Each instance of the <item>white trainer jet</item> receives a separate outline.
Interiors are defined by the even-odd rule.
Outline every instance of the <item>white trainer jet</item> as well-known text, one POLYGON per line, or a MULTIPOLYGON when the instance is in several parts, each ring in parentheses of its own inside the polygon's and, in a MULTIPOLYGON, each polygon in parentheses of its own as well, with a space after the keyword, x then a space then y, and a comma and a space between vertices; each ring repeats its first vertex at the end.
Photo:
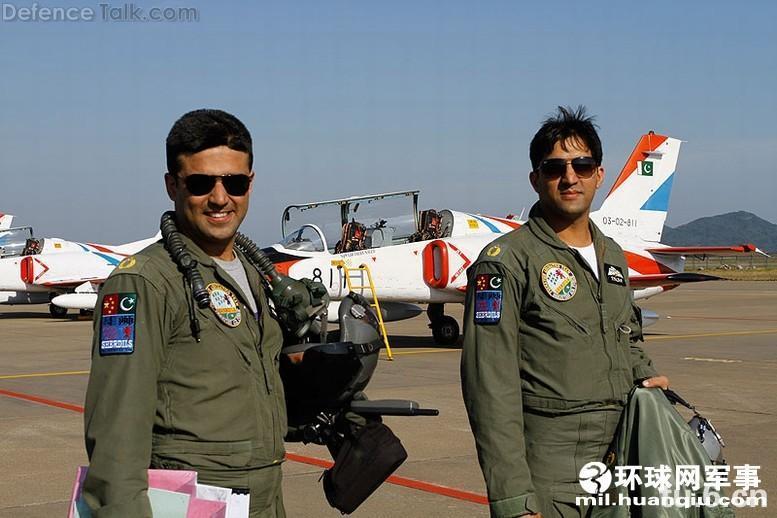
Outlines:
MULTIPOLYGON (((377 296, 387 322, 412 317, 423 311, 415 304, 426 303, 433 336, 438 344, 453 344, 459 336, 459 326, 455 319, 444 314, 444 303, 463 303, 467 280, 466 270, 490 242, 500 235, 521 227, 523 220, 511 216, 500 218, 446 209, 417 211, 418 191, 404 191, 293 205, 286 208, 282 217, 282 242, 264 250, 282 272, 296 278, 308 277, 323 283, 334 302, 347 294, 346 278, 339 261, 352 268, 365 264, 370 268, 377 296), (412 206, 397 210, 399 204, 412 206)), ((630 285, 636 299, 644 299, 685 283, 712 280, 716 277, 683 271, 686 256, 761 252, 752 245, 712 247, 671 247, 660 243, 681 144, 680 140, 651 132, 641 137, 600 208, 590 216, 603 232, 617 241, 623 249, 629 266, 630 285)), ((654 322, 658 315, 646 313, 647 324, 654 322)), ((357 278, 354 284, 367 285, 367 279, 357 278)), ((361 289, 363 295, 370 296, 369 290, 361 289)))
POLYGON ((139 251, 160 238, 156 237, 117 246, 73 242, 57 238, 34 238, 32 227, 7 228, 0 233, 0 304, 27 304, 50 303, 49 309, 52 316, 63 317, 69 309, 92 310, 96 303, 99 286, 122 259, 139 251))

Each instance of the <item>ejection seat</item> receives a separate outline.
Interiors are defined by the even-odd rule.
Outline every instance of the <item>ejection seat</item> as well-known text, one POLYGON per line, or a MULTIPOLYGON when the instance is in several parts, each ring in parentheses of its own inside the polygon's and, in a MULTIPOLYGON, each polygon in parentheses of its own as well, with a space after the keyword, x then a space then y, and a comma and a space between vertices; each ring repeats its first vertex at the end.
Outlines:
POLYGON ((335 246, 335 253, 337 254, 345 252, 350 252, 365 249, 366 228, 364 224, 352 220, 344 225, 342 230, 341 239, 335 246))

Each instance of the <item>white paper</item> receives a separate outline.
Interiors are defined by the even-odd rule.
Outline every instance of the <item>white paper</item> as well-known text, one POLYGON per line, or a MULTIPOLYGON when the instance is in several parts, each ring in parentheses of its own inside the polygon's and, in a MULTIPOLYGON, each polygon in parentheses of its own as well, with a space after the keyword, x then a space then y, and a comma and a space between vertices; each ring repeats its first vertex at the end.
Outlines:
POLYGON ((196 494, 197 498, 223 502, 227 502, 227 509, 226 518, 248 518, 250 506, 250 495, 244 494, 232 494, 232 489, 198 483, 196 487, 196 494))
POLYGON ((250 500, 250 495, 246 494, 231 494, 228 501, 227 512, 227 518, 249 518, 250 500))

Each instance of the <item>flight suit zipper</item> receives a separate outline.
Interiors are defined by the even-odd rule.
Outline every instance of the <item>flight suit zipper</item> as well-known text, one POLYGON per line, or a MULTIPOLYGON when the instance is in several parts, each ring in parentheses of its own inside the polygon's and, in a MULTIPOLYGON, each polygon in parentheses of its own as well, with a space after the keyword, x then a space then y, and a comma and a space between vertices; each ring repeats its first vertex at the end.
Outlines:
POLYGON ((262 346, 263 328, 262 320, 263 316, 263 309, 260 302, 257 307, 258 319, 256 319, 258 334, 254 334, 254 338, 255 340, 257 353, 259 357, 265 388, 268 395, 272 394, 272 390, 265 362, 264 351, 262 346))
MULTIPOLYGON (((609 372, 613 372, 615 361, 610 352, 611 348, 609 342, 610 333, 608 331, 606 304, 604 300, 603 293, 605 279, 604 266, 604 249, 600 247, 596 250, 597 254, 597 264, 599 272, 598 276, 599 280, 597 288, 597 297, 600 313, 601 329, 605 353, 609 362, 609 372)), ((608 376, 608 381, 611 391, 611 399, 616 399, 616 391, 612 376, 608 376)))
MULTIPOLYGON (((262 346, 262 340, 264 336, 263 316, 265 311, 261 299, 257 305, 258 311, 257 325, 260 339, 257 342, 257 351, 259 355, 267 394, 271 399, 275 397, 273 387, 270 378, 270 374, 267 370, 265 362, 264 349, 262 346)), ((280 419, 277 406, 270 401, 273 436, 272 449, 272 453, 273 457, 279 457, 280 448, 278 439, 280 435, 280 419)), ((273 463, 281 462, 279 458, 274 458, 273 463)), ((269 360, 274 363, 274 358, 270 358, 269 360)), ((271 369, 275 369, 274 364, 271 369)))
MULTIPOLYGON (((594 276, 592 268, 582 256, 578 250, 570 247, 578 263, 582 265, 586 271, 586 278, 590 289, 596 302, 600 319, 600 330, 602 337, 604 352, 609 364, 609 373, 614 367, 614 361, 609 351, 607 326, 606 322, 607 318, 606 305, 603 299, 603 250, 598 247, 595 248, 597 263, 598 276, 594 276), (596 281, 596 286, 592 283, 596 281)), ((611 398, 615 399, 615 388, 611 377, 608 375, 608 382, 611 392, 611 398)))

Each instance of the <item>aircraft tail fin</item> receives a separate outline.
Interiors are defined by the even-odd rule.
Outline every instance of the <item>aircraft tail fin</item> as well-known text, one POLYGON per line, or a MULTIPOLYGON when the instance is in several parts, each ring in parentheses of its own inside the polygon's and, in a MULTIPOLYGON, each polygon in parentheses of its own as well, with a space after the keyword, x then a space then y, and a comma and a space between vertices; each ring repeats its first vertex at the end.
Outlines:
POLYGON ((0 230, 2 230, 10 228, 14 217, 13 215, 0 213, 0 230))
POLYGON ((641 137, 598 211, 591 214, 593 220, 606 235, 622 237, 624 241, 638 241, 659 242, 667 214, 674 175, 682 141, 674 138, 656 134, 651 131, 641 137))

